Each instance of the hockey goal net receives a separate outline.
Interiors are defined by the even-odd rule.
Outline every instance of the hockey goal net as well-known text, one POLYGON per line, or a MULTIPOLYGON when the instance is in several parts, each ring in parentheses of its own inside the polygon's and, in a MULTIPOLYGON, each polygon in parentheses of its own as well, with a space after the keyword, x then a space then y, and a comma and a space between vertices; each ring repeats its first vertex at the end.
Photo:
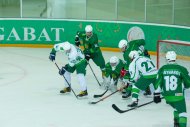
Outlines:
POLYGON ((176 62, 181 65, 187 68, 190 73, 190 42, 183 41, 177 40, 160 40, 158 41, 157 42, 157 68, 159 68, 167 63, 166 59, 165 58, 166 52, 169 51, 175 51, 177 55, 177 60, 176 62))

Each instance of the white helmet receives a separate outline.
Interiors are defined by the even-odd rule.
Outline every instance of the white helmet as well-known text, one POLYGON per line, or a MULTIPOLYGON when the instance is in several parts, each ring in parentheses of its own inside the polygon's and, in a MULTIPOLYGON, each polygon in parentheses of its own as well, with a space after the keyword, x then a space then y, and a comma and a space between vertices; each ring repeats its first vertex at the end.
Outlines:
POLYGON ((166 54, 166 59, 169 61, 167 62, 174 61, 176 60, 176 53, 173 51, 168 51, 166 54))
POLYGON ((139 56, 139 54, 135 49, 133 52, 132 50, 129 54, 129 56, 132 60, 133 59, 139 56))
POLYGON ((63 49, 66 51, 71 49, 71 44, 67 41, 63 43, 63 49))
POLYGON ((110 62, 111 66, 116 66, 119 62, 119 61, 118 57, 114 56, 113 55, 110 59, 110 62))
POLYGON ((128 45, 126 44, 128 43, 125 39, 122 39, 122 41, 121 39, 118 45, 118 46, 120 49, 128 45))
POLYGON ((145 36, 143 30, 139 27, 135 26, 131 28, 130 28, 128 32, 127 37, 128 42, 135 40, 144 39, 145 39, 145 36))
POLYGON ((90 25, 86 25, 85 30, 85 32, 92 32, 93 30, 92 26, 90 25))

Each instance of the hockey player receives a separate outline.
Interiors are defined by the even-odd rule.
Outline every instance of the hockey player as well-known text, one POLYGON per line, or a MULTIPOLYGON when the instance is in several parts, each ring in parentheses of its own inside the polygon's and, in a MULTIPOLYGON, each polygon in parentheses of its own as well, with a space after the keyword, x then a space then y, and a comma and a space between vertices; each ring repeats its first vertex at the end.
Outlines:
POLYGON ((154 64, 150 58, 143 56, 139 56, 139 53, 136 51, 131 51, 129 54, 129 56, 132 61, 129 66, 130 80, 130 81, 134 82, 133 86, 132 87, 132 103, 127 106, 132 107, 134 107, 138 105, 138 98, 140 90, 144 90, 151 84, 155 85, 154 84, 156 79, 157 71, 157 70, 154 64))
POLYGON ((87 87, 85 79, 86 69, 87 63, 85 57, 84 59, 84 55, 81 50, 81 49, 68 42, 62 42, 64 43, 55 44, 54 47, 51 52, 49 58, 52 62, 53 61, 55 60, 56 52, 59 51, 64 51, 68 57, 69 63, 65 65, 65 66, 60 69, 59 74, 64 76, 68 82, 68 83, 65 80, 65 88, 59 92, 62 93, 66 93, 71 92, 71 89, 69 85, 67 83, 71 84, 71 73, 72 73, 76 70, 77 75, 79 83, 81 87, 81 92, 76 96, 81 97, 86 96, 88 95, 87 91, 87 87))
MULTIPOLYGON (((126 67, 128 67, 130 63, 131 62, 129 57, 129 53, 134 50, 138 51, 138 52, 141 56, 145 56, 150 57, 149 53, 148 52, 144 47, 145 45, 145 40, 144 33, 141 28, 134 26, 136 27, 132 27, 128 32, 127 36, 128 42, 124 39, 120 40, 118 47, 120 48, 123 53, 123 57, 124 59, 127 63, 126 67)), ((127 91, 125 95, 121 97, 124 98, 128 98, 131 94, 131 87, 129 87, 125 90, 127 91)), ((151 95, 151 92, 149 87, 147 87, 145 92, 144 95, 151 95)), ((127 68, 126 68, 127 70, 129 69, 127 68)))
POLYGON ((123 57, 126 62, 126 63, 128 67, 131 62, 129 57, 129 53, 134 50, 138 51, 139 54, 143 56, 144 54, 143 55, 144 51, 144 47, 145 43, 144 41, 139 41, 138 43, 138 41, 130 43, 126 41, 128 40, 122 39, 119 43, 118 47, 120 48, 123 53, 123 57))
POLYGON ((126 61, 128 66, 129 66, 130 62, 131 62, 129 57, 129 53, 134 50, 138 51, 138 53, 142 56, 150 57, 150 56, 147 51, 147 49, 146 51, 144 47, 145 45, 145 38, 143 30, 139 27, 135 26, 135 27, 130 28, 127 35, 127 40, 124 39, 120 40, 118 47, 120 48, 123 53, 123 57, 125 61, 126 61))
POLYGON ((155 84, 156 90, 154 93, 154 102, 157 103, 161 102, 160 94, 160 90, 165 99, 167 104, 171 105, 174 109, 174 127, 186 127, 187 125, 187 119, 186 104, 184 94, 184 89, 190 88, 190 76, 187 74, 189 74, 186 68, 176 63, 176 53, 173 51, 168 51, 166 54, 166 58, 168 62, 169 63, 165 65, 160 68, 158 72, 157 80, 155 84))
MULTIPOLYGON (((144 43, 144 41, 140 41, 140 43, 137 41, 132 43, 128 43, 127 40, 123 39, 121 40, 120 41, 118 47, 120 48, 123 53, 123 57, 126 62, 126 68, 124 69, 128 70, 129 65, 131 62, 130 58, 129 57, 129 53, 134 50, 139 51, 137 52, 141 55, 145 55, 143 54, 144 50, 145 41, 144 43)), ((131 84, 126 90, 126 94, 122 96, 123 99, 127 98, 131 96, 131 84)), ((151 93, 148 86, 147 94, 145 95, 151 94, 151 93)))
MULTIPOLYGON (((113 92, 114 91, 117 89, 117 85, 118 81, 121 77, 120 74, 121 70, 123 70, 125 66, 126 62, 122 60, 115 56, 113 56, 109 59, 111 60, 106 64, 105 75, 105 80, 104 85, 113 92)), ((121 80, 122 82, 122 84, 124 84, 123 82, 126 80, 121 80)), ((123 86, 119 86, 118 90, 119 89, 121 88, 119 87, 123 87, 123 86)), ((125 72, 125 76, 126 74, 128 72, 125 72)), ((129 73, 128 74, 129 76, 129 73)))
POLYGON ((80 31, 78 31, 75 37, 75 42, 76 46, 82 45, 84 48, 83 53, 84 51, 85 58, 88 62, 91 58, 97 66, 100 67, 100 68, 102 72, 102 77, 104 78, 105 65, 105 61, 101 51, 98 43, 98 39, 97 34, 93 32, 93 29, 91 25, 86 25, 85 30, 85 31, 78 32, 80 31))

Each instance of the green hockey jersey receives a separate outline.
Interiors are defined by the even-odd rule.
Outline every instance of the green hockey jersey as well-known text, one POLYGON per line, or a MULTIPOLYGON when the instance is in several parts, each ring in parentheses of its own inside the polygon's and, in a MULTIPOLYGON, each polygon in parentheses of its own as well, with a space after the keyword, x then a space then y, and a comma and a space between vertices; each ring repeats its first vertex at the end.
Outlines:
MULTIPOLYGON (((126 50, 124 51, 123 56, 123 57, 127 64, 128 67, 130 63, 131 62, 129 57, 129 53, 134 50, 139 51, 139 47, 142 46, 146 45, 145 44, 145 40, 143 39, 139 39, 141 40, 136 40, 129 42, 126 50)), ((141 52, 140 56, 142 54, 141 52)))
POLYGON ((114 79, 115 79, 119 78, 121 69, 125 67, 126 66, 126 62, 120 59, 119 58, 119 63, 118 64, 114 69, 110 64, 110 62, 107 63, 105 69, 106 67, 105 71, 105 75, 106 77, 110 76, 114 79))
POLYGON ((93 55, 94 53, 101 52, 98 42, 98 38, 96 33, 93 33, 90 37, 86 36, 85 32, 78 32, 78 35, 80 39, 81 44, 84 48, 84 51, 82 52, 87 53, 93 55))
POLYGON ((156 89, 157 88, 161 88, 162 92, 162 94, 167 102, 174 102, 179 101, 184 99, 184 88, 189 88, 190 86, 190 77, 186 68, 182 66, 175 63, 171 63, 173 64, 168 64, 161 67, 158 72, 157 80, 155 84, 156 89))

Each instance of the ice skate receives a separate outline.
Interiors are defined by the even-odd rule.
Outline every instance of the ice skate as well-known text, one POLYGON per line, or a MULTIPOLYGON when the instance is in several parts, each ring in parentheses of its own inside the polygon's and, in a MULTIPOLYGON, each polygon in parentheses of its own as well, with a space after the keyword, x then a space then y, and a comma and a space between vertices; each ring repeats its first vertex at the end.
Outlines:
POLYGON ((122 99, 127 99, 131 96, 131 92, 126 92, 123 96, 122 94, 122 99))
POLYGON ((89 96, 88 95, 88 93, 86 89, 85 91, 81 91, 77 96, 77 97, 81 98, 89 96))
POLYGON ((147 87, 146 92, 145 90, 144 96, 150 96, 151 94, 151 92, 150 87, 147 87))
POLYGON ((127 106, 130 107, 131 107, 131 108, 139 106, 138 105, 138 101, 133 101, 132 103, 127 106))
POLYGON ((62 93, 70 93, 71 92, 71 88, 69 87, 65 87, 64 89, 59 92, 62 93))

